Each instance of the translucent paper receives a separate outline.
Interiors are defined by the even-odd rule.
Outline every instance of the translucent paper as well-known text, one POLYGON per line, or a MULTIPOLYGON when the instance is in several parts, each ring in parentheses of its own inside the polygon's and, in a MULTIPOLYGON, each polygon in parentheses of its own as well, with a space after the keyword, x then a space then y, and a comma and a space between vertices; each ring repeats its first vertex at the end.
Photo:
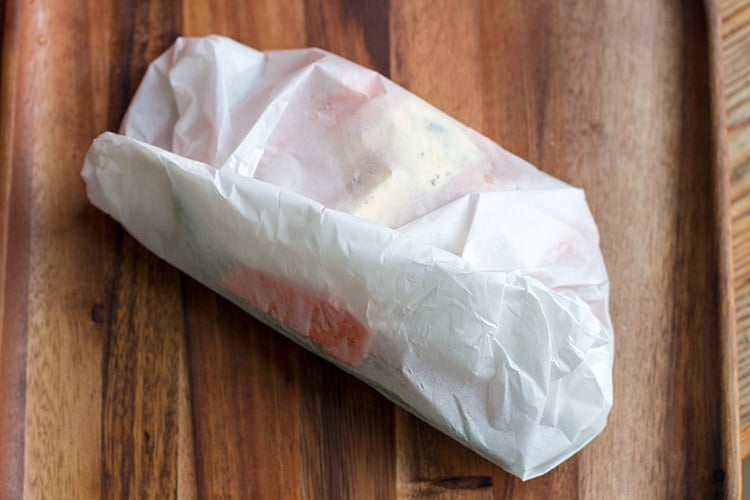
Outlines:
POLYGON ((151 65, 128 111, 119 134, 105 133, 94 141, 82 170, 90 201, 117 220, 147 248, 302 345, 372 385, 384 395, 523 480, 543 474, 575 453, 603 429, 612 400, 613 333, 608 313, 608 281, 595 224, 582 191, 549 176, 375 72, 318 49, 259 52, 222 37, 180 39, 151 65))

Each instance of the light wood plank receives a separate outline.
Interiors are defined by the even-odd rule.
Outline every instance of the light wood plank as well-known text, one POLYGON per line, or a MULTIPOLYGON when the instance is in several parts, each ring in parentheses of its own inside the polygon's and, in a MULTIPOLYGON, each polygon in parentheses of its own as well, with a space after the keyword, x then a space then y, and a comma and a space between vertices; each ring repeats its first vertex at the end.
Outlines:
MULTIPOLYGON (((737 314, 738 355, 740 403, 740 417, 743 425, 750 425, 750 0, 721 0, 722 26, 724 59, 726 108, 728 128, 728 160, 731 173, 734 280, 737 314)), ((742 445, 743 456, 747 456, 749 446, 742 445)))

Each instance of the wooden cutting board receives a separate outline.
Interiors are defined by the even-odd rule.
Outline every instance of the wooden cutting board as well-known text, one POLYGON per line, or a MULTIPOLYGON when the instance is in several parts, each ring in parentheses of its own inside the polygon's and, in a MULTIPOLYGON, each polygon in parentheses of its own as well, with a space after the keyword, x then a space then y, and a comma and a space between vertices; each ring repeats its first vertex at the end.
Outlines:
POLYGON ((71 0, 7 1, 3 13, 0 122, 0 498, 174 497, 291 498, 493 497, 564 498, 735 497, 739 492, 735 345, 728 246, 724 127, 719 101, 718 21, 714 2, 679 1, 365 0, 105 0, 83 3, 71 0), (584 188, 602 234, 602 247, 611 273, 611 309, 616 332, 615 403, 607 429, 583 451, 544 477, 523 483, 386 401, 373 390, 288 341, 152 255, 87 202, 79 171, 90 141, 103 130, 115 130, 149 62, 181 35, 202 35, 220 33, 260 49, 317 45, 376 69, 554 175, 584 188))

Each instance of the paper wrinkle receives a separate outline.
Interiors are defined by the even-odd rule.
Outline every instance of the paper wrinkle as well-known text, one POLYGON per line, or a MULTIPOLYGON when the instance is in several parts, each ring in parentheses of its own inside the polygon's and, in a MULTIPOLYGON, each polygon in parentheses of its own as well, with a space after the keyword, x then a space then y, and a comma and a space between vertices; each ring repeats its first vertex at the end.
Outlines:
POLYGON ((122 135, 106 133, 93 141, 82 171, 90 201, 117 220, 144 246, 301 344, 367 382, 395 402, 524 480, 542 474, 577 452, 603 429, 612 401, 613 332, 608 310, 608 277, 599 246, 599 235, 582 191, 549 176, 376 73, 319 49, 259 52, 222 37, 181 38, 149 67, 122 124, 122 135), (286 297, 296 305, 284 310, 286 297))

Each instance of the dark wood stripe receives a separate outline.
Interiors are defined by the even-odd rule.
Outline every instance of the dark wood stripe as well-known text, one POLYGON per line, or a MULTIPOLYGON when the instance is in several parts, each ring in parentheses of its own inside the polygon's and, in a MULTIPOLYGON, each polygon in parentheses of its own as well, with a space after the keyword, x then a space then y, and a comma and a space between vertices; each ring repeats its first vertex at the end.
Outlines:
POLYGON ((307 45, 320 47, 366 66, 388 76, 390 75, 390 29, 389 25, 390 7, 390 0, 305 0, 305 12, 307 45))
POLYGON ((390 56, 391 52, 390 39, 390 0, 357 0, 355 1, 344 1, 341 10, 347 22, 356 24, 361 32, 365 47, 369 56, 371 68, 386 76, 390 76, 390 56))
MULTIPOLYGON (((320 407, 320 423, 322 451, 321 456, 326 480, 324 492, 324 498, 355 498, 361 495, 366 498, 391 498, 396 494, 395 483, 396 459, 394 428, 394 406, 376 391, 327 362, 320 362, 318 369, 321 384, 312 395, 318 399, 320 407)), ((316 432, 309 427, 306 432, 316 432)))
MULTIPOLYGON (((178 439, 178 410, 179 352, 182 333, 179 272, 149 252, 110 221, 102 229, 115 243, 111 253, 112 279, 107 300, 107 340, 103 357, 102 392, 102 450, 101 479, 103 492, 112 497, 147 497, 164 498, 176 495, 178 439)), ((122 117, 150 62, 170 46, 182 29, 181 2, 168 0, 154 2, 115 0, 111 14, 111 62, 107 125, 110 130, 118 130, 122 117)))
POLYGON ((422 481, 438 489, 457 490, 479 490, 492 488, 493 484, 493 480, 491 476, 464 476, 462 477, 448 477, 431 479, 422 481))
POLYGON ((698 2, 682 2, 681 20, 684 39, 681 82, 683 101, 681 119, 680 156, 676 173, 676 200, 701 200, 701 203, 679 203, 676 208, 675 229, 678 241, 694 241, 697 235, 701 235, 700 244, 676 246, 672 272, 673 288, 691 297, 702 297, 689 308, 677 293, 673 302, 668 378, 665 382, 670 389, 672 403, 667 407, 665 433, 669 442, 681 443, 677 452, 683 459, 679 462, 665 460, 670 494, 676 495, 685 486, 689 492, 702 488, 717 498, 724 497, 724 483, 714 471, 722 463, 720 447, 705 447, 704 442, 721 442, 722 428, 708 423, 720 421, 720 399, 712 396, 720 385, 720 364, 717 326, 712 318, 717 318, 721 289, 717 280, 716 230, 712 214, 714 213, 712 163, 700 160, 711 155, 710 140, 696 142, 696 137, 712 137, 712 124, 704 118, 711 115, 708 66, 692 64, 695 53, 708 60, 707 23, 703 6, 698 2), (711 362, 698 363, 696 355, 711 362), (716 465, 710 468, 705 467, 706 462, 716 465))
POLYGON ((119 129, 120 123, 129 103, 137 88, 150 62, 170 46, 182 32, 182 1, 160 0, 153 2, 145 0, 114 0, 111 21, 111 47, 112 53, 111 62, 108 123, 108 129, 115 131, 119 129))

